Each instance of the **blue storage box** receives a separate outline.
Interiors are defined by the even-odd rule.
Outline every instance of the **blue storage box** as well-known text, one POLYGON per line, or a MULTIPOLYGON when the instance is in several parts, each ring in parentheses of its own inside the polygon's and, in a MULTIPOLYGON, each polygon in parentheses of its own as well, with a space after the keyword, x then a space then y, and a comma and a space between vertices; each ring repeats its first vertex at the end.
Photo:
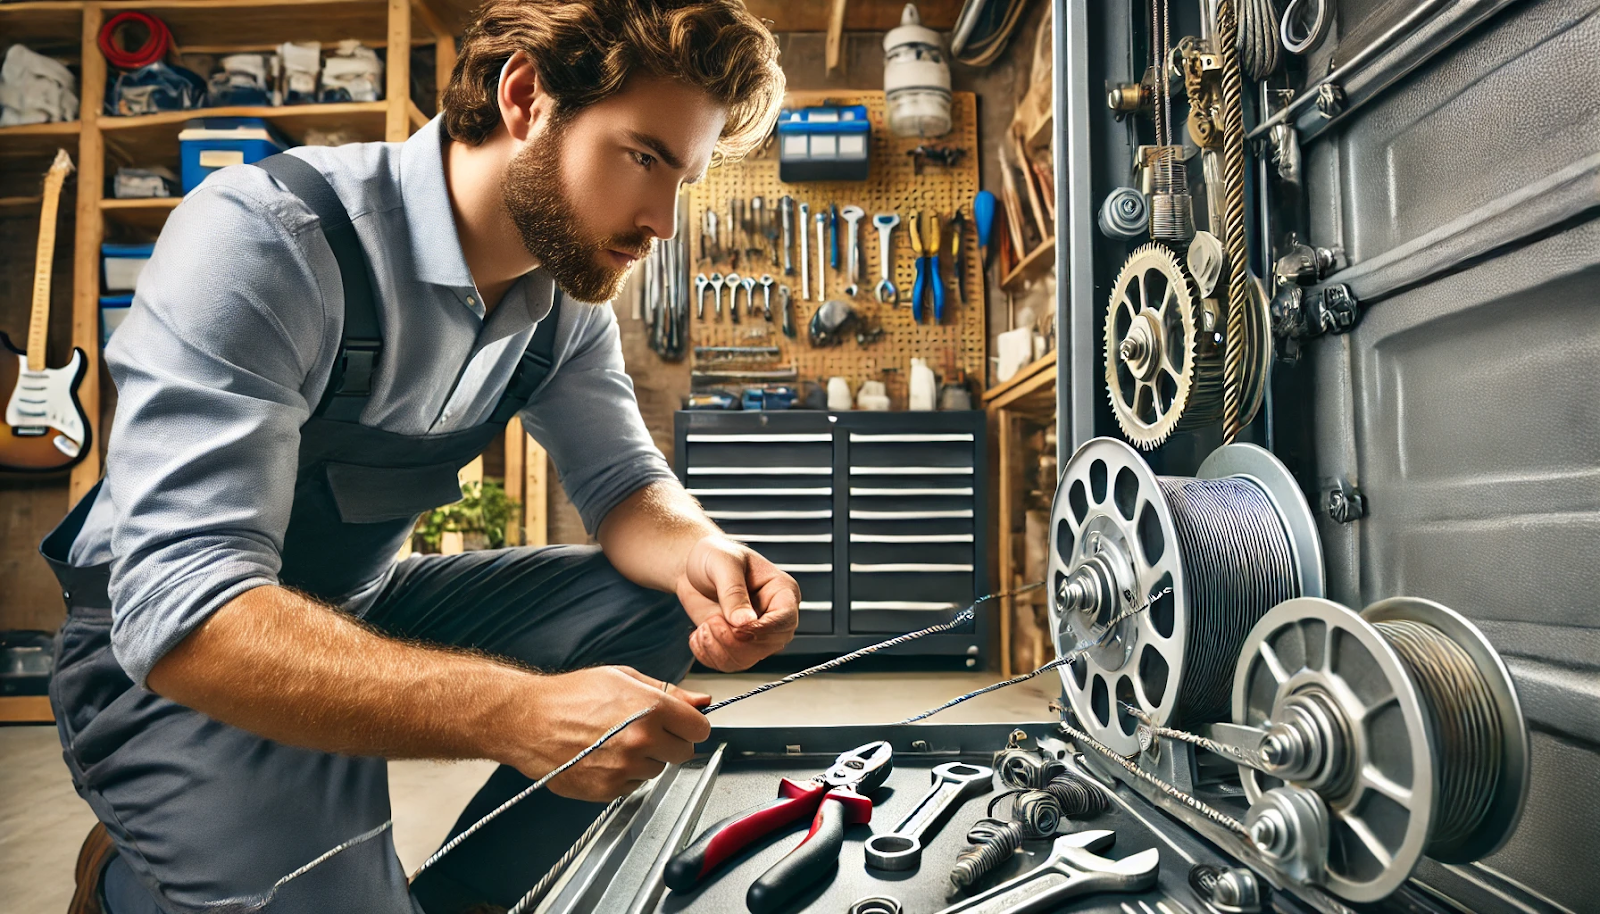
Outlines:
POLYGON ((102 347, 108 344, 113 333, 121 324, 128 314, 133 301, 133 295, 119 295, 115 296, 100 296, 99 302, 101 321, 101 337, 102 347))
POLYGON ((229 165, 254 163, 289 148, 290 143, 262 118, 203 118, 189 121, 179 135, 183 193, 188 193, 200 184, 211 172, 229 165))
POLYGON ((153 253, 154 244, 120 244, 102 243, 103 289, 108 292, 134 291, 138 276, 153 253))
POLYGON ((869 174, 871 129, 866 106, 827 106, 781 111, 777 129, 779 152, 779 180, 786 183, 831 180, 866 180, 869 174))

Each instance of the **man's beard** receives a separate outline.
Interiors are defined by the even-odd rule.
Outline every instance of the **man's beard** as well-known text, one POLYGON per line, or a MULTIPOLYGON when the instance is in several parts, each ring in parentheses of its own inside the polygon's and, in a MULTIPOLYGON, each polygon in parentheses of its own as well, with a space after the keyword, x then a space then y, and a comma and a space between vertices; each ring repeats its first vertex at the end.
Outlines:
POLYGON ((528 251, 548 273, 556 285, 570 297, 583 302, 598 303, 612 300, 618 293, 632 267, 616 267, 606 250, 613 249, 642 258, 652 250, 654 239, 642 231, 596 240, 587 235, 565 189, 560 163, 565 124, 559 118, 551 123, 543 135, 531 142, 507 164, 503 180, 503 201, 528 251))

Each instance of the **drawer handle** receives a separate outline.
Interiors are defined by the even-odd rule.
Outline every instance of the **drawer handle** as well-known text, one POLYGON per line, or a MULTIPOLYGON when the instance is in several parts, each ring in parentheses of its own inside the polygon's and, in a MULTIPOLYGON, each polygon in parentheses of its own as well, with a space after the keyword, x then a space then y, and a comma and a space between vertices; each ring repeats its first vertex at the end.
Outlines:
POLYGON ((830 509, 811 511, 707 511, 706 515, 713 519, 736 520, 819 519, 825 519, 833 517, 830 509))
POLYGON ((970 508, 945 511, 883 511, 851 510, 849 515, 852 520, 907 520, 928 519, 973 518, 973 512, 970 508))
POLYGON ((868 564, 852 563, 849 570, 854 573, 903 573, 926 572, 956 572, 969 573, 973 571, 973 566, 969 564, 913 563, 868 564))
POLYGON ((724 533, 730 538, 743 543, 830 543, 834 540, 831 534, 770 534, 748 533, 724 533))
POLYGON ((970 433, 874 434, 861 433, 851 433, 850 442, 902 443, 963 442, 974 442, 974 436, 970 433))
POLYGON ((831 611, 833 605, 831 601, 801 601, 798 608, 802 611, 831 611))
POLYGON ((788 442, 792 443, 811 442, 830 442, 834 439, 831 433, 750 434, 696 434, 692 433, 685 436, 688 443, 769 443, 788 442))
POLYGON ((820 487, 818 488, 688 488, 686 492, 697 497, 713 497, 724 496, 729 497, 752 496, 830 496, 834 493, 831 487, 820 487))
POLYGON ((803 563, 795 564, 774 563, 775 567, 783 571, 791 573, 831 573, 834 566, 830 563, 807 564, 803 563))
POLYGON ((973 495, 972 487, 948 488, 885 488, 851 487, 848 492, 852 496, 969 496, 973 495))
POLYGON ((797 475, 831 476, 834 472, 832 467, 751 467, 691 466, 687 468, 688 475, 797 475))
POLYGON ((960 604, 943 602, 893 601, 859 601, 851 600, 850 607, 852 611, 875 610, 939 611, 952 611, 961 608, 960 604))
POLYGON ((850 471, 851 475, 972 475, 974 471, 972 467, 907 467, 877 466, 851 466, 850 471))
POLYGON ((887 534, 865 534, 851 533, 850 542, 871 543, 969 543, 974 542, 974 536, 970 534, 893 535, 887 534))

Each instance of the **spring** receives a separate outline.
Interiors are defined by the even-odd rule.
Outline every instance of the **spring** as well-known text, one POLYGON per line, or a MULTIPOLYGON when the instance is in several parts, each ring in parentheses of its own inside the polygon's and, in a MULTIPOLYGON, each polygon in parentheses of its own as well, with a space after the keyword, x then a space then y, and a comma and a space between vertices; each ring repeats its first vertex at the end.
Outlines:
POLYGON ((994 819, 996 807, 1007 798, 1011 800, 1011 821, 1021 825, 1024 839, 1033 839, 1054 837, 1063 816, 1062 810, 1054 795, 1041 790, 1019 789, 1004 792, 994 797, 989 803, 986 815, 994 819))
POLYGON ((1375 626, 1395 650, 1421 695, 1435 734, 1439 758, 1439 789, 1433 804, 1437 818, 1429 837, 1430 854, 1436 848, 1461 842, 1474 832, 1488 816, 1502 770, 1503 725, 1482 672, 1460 645, 1432 625, 1408 620, 1376 621, 1375 626))
POLYGON ((1160 477, 1159 482, 1172 513, 1184 569, 1189 628, 1184 645, 1185 670, 1171 724, 1180 727, 1222 720, 1228 711, 1237 656, 1251 628, 1272 606, 1301 594, 1292 547, 1274 504, 1256 484, 1243 478, 1204 479, 1160 477))
POLYGON ((1108 808, 1109 802, 1104 792, 1081 777, 1070 773, 1063 773, 1050 780, 1041 790, 1054 798, 1063 817, 1086 817, 1099 814, 1108 808))
POLYGON ((994 767, 1002 783, 1010 787, 1020 789, 1041 789, 1049 780, 1065 771, 1065 765, 1056 759, 1046 757, 1037 752, 1015 747, 1011 747, 996 754, 994 767))
POLYGON ((958 856, 950 875, 951 884, 956 891, 964 891, 1008 859, 1020 848, 1024 835, 1024 825, 1014 821, 1008 822, 993 818, 985 818, 977 821, 968 832, 967 841, 972 845, 958 856))

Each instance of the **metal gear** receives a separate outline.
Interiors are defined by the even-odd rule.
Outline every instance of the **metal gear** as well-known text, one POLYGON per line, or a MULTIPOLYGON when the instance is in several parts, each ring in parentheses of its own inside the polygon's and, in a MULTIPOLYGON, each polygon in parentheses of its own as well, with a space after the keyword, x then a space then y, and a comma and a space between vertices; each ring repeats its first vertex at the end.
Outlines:
POLYGON ((1106 381, 1111 404, 1124 435, 1141 449, 1151 450, 1163 443, 1172 432, 1216 422, 1222 414, 1222 356, 1214 329, 1198 326, 1200 298, 1193 279, 1177 254, 1162 244, 1149 244, 1134 250, 1115 281, 1108 308, 1105 335, 1106 381))

